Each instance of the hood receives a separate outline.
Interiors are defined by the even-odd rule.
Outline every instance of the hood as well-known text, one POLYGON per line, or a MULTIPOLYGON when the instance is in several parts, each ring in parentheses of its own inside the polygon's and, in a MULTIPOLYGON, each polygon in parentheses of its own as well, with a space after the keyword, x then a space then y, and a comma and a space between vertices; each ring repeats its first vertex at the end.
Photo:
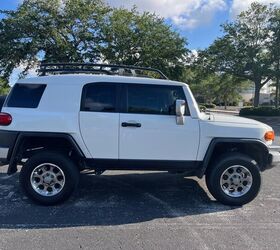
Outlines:
POLYGON ((236 124, 244 124, 245 126, 247 125, 251 126, 250 125, 255 127, 256 126, 264 128, 268 130, 272 130, 272 128, 268 125, 261 122, 255 120, 242 117, 238 116, 229 115, 217 114, 211 114, 211 116, 210 120, 215 121, 213 122, 218 122, 236 124))
POLYGON ((242 117, 229 115, 215 114, 211 114, 213 120, 217 122, 225 122, 230 123, 247 124, 258 125, 262 124, 262 125, 264 124, 255 120, 242 117))
POLYGON ((271 131, 272 129, 271 127, 265 124, 255 120, 236 116, 219 114, 215 114, 211 113, 212 114, 205 115, 201 121, 202 138, 206 137, 207 138, 215 138, 219 137, 228 138, 250 138, 257 139, 261 140, 269 146, 273 141, 268 141, 268 142, 264 140, 264 136, 267 131, 271 131))

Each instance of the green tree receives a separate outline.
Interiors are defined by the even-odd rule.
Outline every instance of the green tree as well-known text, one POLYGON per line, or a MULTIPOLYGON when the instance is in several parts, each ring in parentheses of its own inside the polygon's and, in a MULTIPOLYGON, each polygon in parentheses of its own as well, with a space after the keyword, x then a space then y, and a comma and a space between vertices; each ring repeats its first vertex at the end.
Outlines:
POLYGON ((131 10, 121 9, 114 9, 110 14, 107 22, 105 22, 103 27, 104 43, 101 48, 102 54, 106 60, 112 63, 144 66, 158 68, 164 72, 173 79, 178 79, 183 69, 183 65, 184 57, 187 53, 186 44, 186 40, 180 36, 177 32, 173 31, 170 26, 165 23, 163 19, 153 14, 146 12, 142 14, 139 13, 135 7, 131 10))
POLYGON ((206 74, 200 71, 192 70, 189 75, 189 79, 187 81, 190 85, 193 92, 198 101, 202 103, 212 103, 219 104, 223 103, 225 110, 229 104, 235 103, 242 99, 240 93, 244 90, 249 86, 249 82, 244 80, 244 79, 227 74, 210 73, 206 74))
POLYGON ((52 62, 83 62, 87 61, 92 62, 100 59, 100 52, 97 47, 103 42, 100 28, 105 16, 111 9, 100 0, 26 0, 14 11, 0 11, 6 15, 0 21, 0 73, 6 80, 14 68, 20 65, 25 65, 24 73, 39 61, 52 62))
POLYGON ((194 95, 199 103, 212 103, 215 101, 216 97, 216 92, 219 86, 218 85, 220 81, 219 81, 218 75, 214 73, 208 73, 203 70, 199 65, 194 64, 189 66, 187 66, 182 75, 181 80, 187 83, 190 87, 194 95))
POLYGON ((224 75, 219 76, 218 89, 217 87, 216 93, 216 97, 215 102, 218 103, 223 103, 223 104, 226 110, 229 104, 231 104, 236 103, 242 99, 242 97, 240 94, 241 92, 250 86, 250 82, 238 77, 232 75, 226 74, 222 74, 224 75))
POLYGON ((200 100, 204 102, 202 103, 207 103, 209 104, 215 102, 216 98, 216 94, 219 88, 219 81, 218 77, 214 74, 209 74, 209 75, 196 84, 192 85, 191 84, 192 90, 193 90, 195 95, 198 99, 200 102, 200 100))
POLYGON ((273 10, 270 21, 270 28, 271 32, 270 41, 270 49, 272 53, 271 53, 273 60, 274 64, 273 65, 273 75, 275 82, 276 91, 275 92, 275 106, 277 107, 279 106, 280 96, 280 9, 278 8, 277 8, 273 10))
POLYGON ((5 95, 9 92, 10 88, 6 79, 0 78, 0 95, 5 95))
POLYGON ((102 0, 24 0, 16 11, 0 11, 6 16, 0 20, 0 76, 7 79, 15 67, 22 65, 26 66, 23 72, 24 76, 28 70, 41 61, 46 62, 98 62, 103 61, 111 63, 119 63, 153 67, 161 69, 174 79, 181 73, 183 57, 186 52, 186 41, 160 18, 153 14, 147 13, 140 14, 135 8, 131 10, 117 9, 112 9, 102 0))
POLYGON ((235 22, 229 23, 222 25, 225 35, 221 38, 218 39, 205 51, 201 55, 200 62, 207 68, 213 71, 224 72, 252 81, 255 85, 254 106, 258 106, 260 93, 261 88, 272 79, 272 71, 273 59, 269 47, 271 32, 270 27, 270 20, 273 7, 269 7, 261 4, 253 3, 249 9, 238 16, 235 22))

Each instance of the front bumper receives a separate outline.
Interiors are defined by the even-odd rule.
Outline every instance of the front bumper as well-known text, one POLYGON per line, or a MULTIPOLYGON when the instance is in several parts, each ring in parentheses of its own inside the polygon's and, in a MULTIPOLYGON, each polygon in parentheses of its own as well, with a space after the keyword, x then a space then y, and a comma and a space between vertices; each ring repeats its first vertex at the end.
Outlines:
POLYGON ((280 146, 271 146, 267 149, 269 149, 268 162, 267 169, 274 168, 272 167, 280 166, 280 146))

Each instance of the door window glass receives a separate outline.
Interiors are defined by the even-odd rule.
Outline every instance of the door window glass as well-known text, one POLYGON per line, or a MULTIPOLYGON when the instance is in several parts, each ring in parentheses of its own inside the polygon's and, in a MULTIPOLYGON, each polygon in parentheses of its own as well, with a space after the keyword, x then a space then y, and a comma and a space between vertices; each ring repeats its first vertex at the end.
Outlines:
MULTIPOLYGON (((131 84, 127 84, 127 109, 128 113, 152 114, 167 115, 175 115, 176 105, 176 99, 186 100, 186 99, 182 86, 158 85, 131 84)), ((185 115, 189 115, 189 111, 186 105, 186 111, 185 115)))
POLYGON ((117 88, 116 84, 108 83, 91 83, 93 84, 88 84, 84 86, 82 98, 81 109, 81 111, 102 112, 116 112, 116 88, 117 88))

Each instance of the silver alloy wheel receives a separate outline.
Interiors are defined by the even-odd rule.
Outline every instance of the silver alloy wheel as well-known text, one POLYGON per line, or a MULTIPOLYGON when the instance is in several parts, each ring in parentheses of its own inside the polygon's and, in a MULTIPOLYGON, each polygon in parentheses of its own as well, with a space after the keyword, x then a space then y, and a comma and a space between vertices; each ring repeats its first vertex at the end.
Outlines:
POLYGON ((30 182, 33 189, 40 195, 50 197, 58 194, 63 188, 65 184, 65 177, 64 173, 60 167, 54 164, 50 163, 43 163, 36 167, 32 172, 30 178, 30 182))
POLYGON ((220 185, 224 193, 231 197, 235 197, 236 198, 240 197, 244 195, 251 189, 253 181, 252 175, 250 171, 245 167, 240 165, 235 165, 227 168, 222 174, 220 180, 220 185))

